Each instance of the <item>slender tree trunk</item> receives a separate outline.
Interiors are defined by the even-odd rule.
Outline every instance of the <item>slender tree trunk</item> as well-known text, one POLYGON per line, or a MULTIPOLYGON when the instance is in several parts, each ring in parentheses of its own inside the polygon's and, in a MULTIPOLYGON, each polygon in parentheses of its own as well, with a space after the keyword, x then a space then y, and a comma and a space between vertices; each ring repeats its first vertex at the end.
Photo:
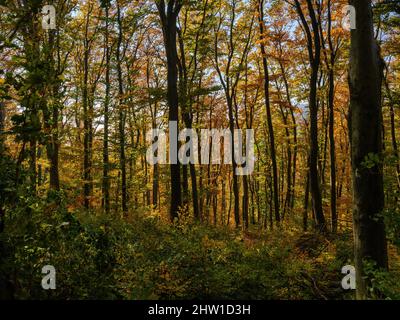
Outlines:
POLYGON ((229 184, 229 204, 227 216, 227 226, 231 225, 230 224, 230 221, 232 205, 232 185, 233 183, 229 176, 228 178, 229 184))
POLYGON ((242 178, 243 188, 243 193, 242 212, 242 216, 244 229, 247 230, 249 225, 249 218, 248 214, 249 210, 249 200, 248 202, 249 196, 249 187, 248 185, 249 183, 246 175, 245 174, 242 178))
POLYGON ((318 22, 315 13, 314 6, 311 0, 306 0, 312 27, 312 32, 305 17, 300 4, 298 0, 295 0, 296 7, 306 33, 309 57, 311 68, 310 88, 309 99, 310 127, 310 159, 309 163, 310 175, 310 188, 312 199, 313 209, 315 216, 316 227, 321 232, 325 232, 327 231, 325 219, 322 206, 322 200, 319 177, 318 170, 318 159, 319 155, 318 136, 318 111, 317 94, 318 78, 321 54, 321 46, 318 22))
POLYGON ((48 158, 50 165, 50 189, 58 191, 60 190, 59 169, 59 139, 58 135, 59 109, 59 102, 58 95, 59 87, 57 83, 51 86, 54 103, 51 107, 46 105, 43 109, 44 126, 45 126, 49 133, 48 139, 46 145, 47 158, 48 158))
POLYGON ((278 190, 278 177, 276 155, 275 144, 274 129, 273 127, 269 96, 269 76, 267 58, 264 43, 263 44, 264 31, 263 0, 259 0, 258 6, 259 16, 260 47, 262 56, 264 76, 264 95, 267 118, 269 136, 271 160, 272 162, 273 188, 274 211, 275 215, 275 219, 278 224, 280 221, 279 195, 278 190))
POLYGON ((105 32, 105 53, 106 59, 105 82, 105 90, 104 113, 104 121, 103 144, 103 179, 102 183, 103 203, 104 212, 109 215, 110 209, 110 188, 109 165, 109 114, 110 92, 110 60, 109 37, 109 3, 106 3, 105 12, 106 16, 105 17, 106 21, 105 32))
POLYGON ((236 170, 237 166, 236 161, 234 156, 235 152, 234 137, 234 130, 235 128, 233 112, 233 105, 232 98, 227 96, 228 105, 229 127, 232 139, 231 147, 232 167, 233 190, 234 198, 234 212, 235 222, 236 228, 238 228, 240 224, 240 212, 239 205, 240 205, 238 177, 236 174, 236 170))
POLYGON ((119 33, 118 34, 118 41, 116 54, 117 62, 118 85, 119 103, 119 138, 120 158, 121 180, 121 202, 123 214, 126 216, 128 211, 127 202, 126 168, 125 141, 125 128, 126 116, 125 105, 123 95, 124 95, 122 73, 122 60, 121 51, 123 32, 122 28, 121 9, 117 0, 117 17, 119 33))
POLYGON ((309 172, 307 169, 307 174, 305 186, 305 194, 303 210, 303 231, 306 232, 308 228, 308 211, 309 195, 310 181, 309 176, 310 178, 309 172))
POLYGON ((221 194, 221 225, 225 225, 226 211, 226 186, 225 181, 226 180, 222 179, 221 194))
POLYGON ((198 196, 197 185, 196 176, 195 165, 191 163, 190 162, 189 167, 191 180, 192 194, 193 210, 195 219, 198 220, 200 220, 199 206, 198 201, 198 196))
POLYGON ((398 190, 400 193, 400 157, 396 136, 395 115, 395 111, 394 107, 395 101, 393 101, 393 99, 391 91, 386 76, 383 80, 385 85, 386 91, 388 95, 389 99, 390 125, 391 138, 392 144, 393 154, 396 160, 396 170, 397 184, 398 190))
MULTIPOLYGON (((332 27, 331 8, 331 0, 329 0, 327 6, 328 4, 328 40, 330 55, 330 61, 325 63, 328 65, 329 74, 328 78, 329 84, 328 101, 329 121, 329 134, 330 156, 330 184, 331 206, 331 214, 332 232, 335 233, 337 232, 338 219, 337 214, 337 202, 336 163, 336 157, 334 129, 335 124, 334 109, 334 91, 335 87, 334 78, 334 68, 336 57, 335 49, 333 45, 331 31, 332 27)), ((325 56, 327 61, 327 56, 325 54, 325 56)))
POLYGON ((329 77, 329 130, 330 152, 330 179, 331 177, 330 186, 331 204, 331 208, 332 232, 335 233, 337 232, 337 223, 338 225, 337 216, 337 206, 336 201, 337 203, 336 184, 336 159, 335 148, 334 125, 334 77, 333 70, 330 70, 329 77))
POLYGON ((189 191, 189 184, 188 165, 182 165, 181 169, 182 173, 182 201, 183 205, 187 206, 189 203, 190 194, 189 191))
POLYGON ((53 120, 51 140, 51 145, 46 146, 51 148, 47 150, 50 161, 50 188, 54 190, 59 191, 60 190, 59 167, 59 149, 60 143, 59 145, 58 131, 59 109, 58 111, 59 106, 57 105, 53 107, 52 122, 53 120))
POLYGON ((310 145, 311 143, 310 152, 310 176, 311 190, 313 206, 315 214, 317 227, 321 231, 326 231, 326 225, 322 207, 322 202, 321 191, 319 183, 318 170, 318 158, 319 154, 318 141, 318 108, 316 103, 317 95, 317 78, 319 63, 315 61, 312 65, 312 74, 310 84, 311 87, 310 92, 310 145))
POLYGON ((400 192, 400 167, 399 154, 397 142, 396 138, 395 119, 395 111, 393 106, 391 103, 390 108, 390 114, 391 132, 391 136, 393 152, 396 158, 396 167, 397 185, 400 192))
POLYGON ((83 111, 84 123, 84 159, 83 168, 84 190, 84 206, 86 210, 90 209, 91 182, 91 172, 90 149, 90 139, 91 123, 90 116, 88 108, 88 84, 89 62, 89 42, 88 38, 89 18, 89 11, 86 18, 85 32, 84 49, 84 55, 83 59, 84 64, 83 69, 84 74, 82 96, 83 111))
POLYGON ((55 60, 54 58, 55 50, 60 50, 60 42, 59 31, 49 31, 48 42, 48 57, 50 73, 49 78, 51 82, 48 86, 48 94, 52 96, 53 103, 50 106, 48 102, 44 102, 45 105, 43 109, 44 126, 45 126, 49 133, 46 145, 47 156, 50 164, 50 189, 58 191, 60 190, 59 172, 59 133, 58 129, 59 123, 59 111, 61 106, 60 101, 60 86, 58 76, 59 70, 57 70, 55 60))
MULTIPOLYGON (((282 189, 281 191, 283 207, 282 214, 282 221, 286 214, 286 212, 290 209, 292 190, 292 184, 291 186, 292 178, 292 151, 290 134, 288 120, 288 114, 284 111, 282 106, 279 107, 285 129, 286 141, 287 146, 286 147, 287 164, 286 169, 287 172, 286 177, 286 193, 283 201, 283 197, 284 191, 283 191, 285 183, 284 182, 284 167, 282 162, 282 169, 281 167, 282 173, 281 172, 282 179, 282 189)), ((280 99, 282 99, 279 87, 276 80, 276 84, 278 89, 278 95, 280 99)))
POLYGON ((294 112, 294 108, 292 104, 290 95, 289 86, 286 75, 286 71, 282 62, 279 60, 280 67, 282 75, 284 82, 287 101, 289 105, 290 109, 290 113, 293 129, 293 155, 292 178, 292 184, 290 190, 290 209, 294 209, 295 195, 294 191, 295 189, 296 181, 297 159, 297 153, 298 149, 297 142, 297 123, 294 112))
MULTIPOLYGON (((5 122, 6 113, 5 104, 3 101, 0 101, 0 157, 3 157, 5 150, 4 138, 5 122)), ((3 203, 0 202, 0 234, 4 231, 5 219, 5 210, 3 207, 3 203)), ((0 239, 0 248, 1 250, 2 243, 0 239)))
POLYGON ((218 206, 217 199, 218 201, 217 192, 215 192, 215 195, 214 193, 212 202, 213 208, 213 216, 214 224, 216 227, 217 223, 217 210, 218 206))

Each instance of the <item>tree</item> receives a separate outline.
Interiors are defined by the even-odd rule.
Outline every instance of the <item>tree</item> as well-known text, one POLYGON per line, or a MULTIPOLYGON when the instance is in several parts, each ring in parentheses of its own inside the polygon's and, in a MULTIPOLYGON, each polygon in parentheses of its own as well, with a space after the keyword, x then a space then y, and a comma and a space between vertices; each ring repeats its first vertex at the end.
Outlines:
MULTIPOLYGON (((239 29, 240 20, 246 12, 237 0, 232 0, 227 3, 220 3, 218 14, 218 21, 215 27, 214 34, 214 62, 220 83, 222 85, 228 109, 229 128, 233 142, 234 130, 239 128, 237 98, 237 94, 240 77, 244 68, 244 63, 249 53, 250 47, 250 43, 254 22, 254 12, 251 12, 251 18, 246 28, 239 29), (238 15, 239 8, 244 11, 238 15), (225 20, 228 15, 229 19, 225 20)), ((235 158, 235 145, 231 142, 232 171, 234 202, 234 214, 236 227, 240 226, 240 205, 239 184, 237 174, 236 176, 237 164, 235 158)), ((242 213, 246 219, 247 213, 246 211, 242 213)))
POLYGON ((128 210, 127 205, 127 196, 126 173, 126 167, 125 144, 125 128, 126 116, 124 100, 123 96, 124 92, 122 74, 122 61, 123 57, 122 46, 123 30, 120 4, 117 0, 117 14, 118 32, 118 36, 116 52, 117 68, 118 80, 119 114, 119 142, 121 178, 121 195, 122 197, 121 202, 123 214, 126 215, 128 210))
MULTIPOLYGON (((313 2, 311 0, 307 0, 306 2, 311 23, 311 28, 307 21, 299 0, 295 0, 295 5, 301 21, 301 23, 305 31, 307 40, 307 47, 311 69, 309 100, 310 124, 310 158, 309 162, 310 178, 310 188, 312 199, 313 209, 315 214, 316 224, 319 231, 323 232, 327 231, 325 219, 322 206, 322 197, 319 183, 318 164, 319 151, 318 140, 318 114, 317 91, 318 74, 319 72, 321 56, 321 41, 317 17, 313 2)), ((320 5, 318 0, 316 6, 320 5)))
POLYGON ((45 61, 47 65, 48 75, 46 83, 46 98, 43 107, 43 115, 44 129, 46 133, 46 148, 48 160, 50 164, 49 172, 50 178, 49 188, 56 191, 60 191, 59 157, 60 147, 60 117, 63 107, 62 101, 64 81, 63 74, 67 66, 67 62, 71 52, 70 48, 70 43, 63 41, 60 31, 65 25, 65 17, 71 10, 72 5, 69 2, 64 5, 58 4, 56 30, 50 30, 45 34, 43 48, 45 61))
POLYGON ((104 41, 106 61, 105 80, 105 85, 104 116, 103 148, 103 179, 102 183, 103 203, 104 210, 107 215, 110 211, 110 184, 109 169, 110 165, 109 158, 109 120, 110 88, 110 60, 111 58, 109 40, 109 18, 110 0, 103 0, 101 4, 105 11, 105 30, 104 41))
MULTIPOLYGON (((194 92, 201 89, 201 82, 199 82, 199 89, 196 85, 196 81, 199 76, 199 65, 204 59, 203 55, 200 54, 200 51, 205 49, 202 46, 202 41, 206 35, 205 28, 208 5, 208 0, 205 0, 204 4, 200 2, 201 18, 199 25, 195 25, 195 31, 190 30, 187 21, 188 11, 190 15, 190 8, 188 5, 186 12, 182 30, 178 29, 178 38, 180 53, 178 61, 180 92, 180 100, 182 104, 181 109, 182 118, 186 128, 192 129, 194 116, 193 107, 194 101, 196 97, 194 92), (188 60, 187 61, 184 34, 194 32, 194 46, 190 53, 188 60)), ((190 161, 189 166, 191 181, 193 212, 196 220, 200 220, 200 213, 195 165, 190 161)), ((187 165, 183 166, 184 180, 183 185, 187 183, 187 165)))
POLYGON ((275 219, 279 224, 280 218, 279 198, 278 185, 278 179, 277 166, 275 144, 274 128, 273 128, 271 112, 270 104, 269 89, 269 75, 267 58, 265 48, 263 41, 264 33, 264 27, 263 0, 259 0, 258 3, 259 27, 260 37, 260 48, 262 57, 264 77, 264 95, 267 118, 269 138, 270 144, 270 152, 272 164, 273 188, 274 192, 273 193, 274 205, 275 219))
POLYGON ((335 99, 335 63, 336 63, 339 44, 334 45, 332 33, 332 5, 331 0, 328 0, 327 7, 327 25, 326 40, 322 29, 321 22, 319 23, 321 30, 321 37, 325 63, 328 75, 328 95, 327 99, 328 109, 328 128, 330 152, 329 151, 330 161, 330 194, 331 200, 330 204, 331 216, 331 222, 332 232, 336 234, 338 223, 337 208, 336 161, 336 151, 334 130, 335 124, 334 99, 335 99), (328 42, 328 51, 325 47, 325 42, 328 42))
POLYGON ((89 79, 89 61, 92 39, 90 40, 89 29, 90 16, 94 6, 90 6, 87 10, 85 21, 84 46, 83 69, 84 75, 82 93, 82 100, 84 123, 84 158, 83 169, 84 191, 84 206, 86 210, 90 209, 90 198, 92 190, 92 177, 91 173, 92 159, 92 133, 93 135, 92 120, 93 114, 91 106, 89 102, 89 79))
POLYGON ((365 272, 365 264, 368 260, 375 264, 376 268, 388 269, 387 247, 385 229, 382 213, 384 206, 384 196, 382 166, 381 158, 382 154, 382 116, 381 103, 382 65, 377 44, 374 38, 373 17, 371 5, 371 0, 354 0, 350 2, 356 8, 356 29, 351 31, 350 70, 349 76, 350 98, 349 126, 351 143, 351 151, 353 190, 353 219, 355 260, 357 289, 356 293, 357 299, 364 299, 368 297, 368 288, 370 284, 365 272))
MULTIPOLYGON (((160 17, 164 40, 165 52, 167 59, 167 98, 169 110, 169 121, 178 123, 179 119, 178 90, 178 71, 177 66, 178 62, 177 45, 177 18, 183 4, 182 0, 168 0, 167 7, 164 0, 156 0, 156 3, 160 17)), ((171 186, 170 217, 172 221, 178 217, 179 208, 181 204, 181 187, 180 166, 177 160, 175 164, 171 162, 170 167, 171 186)), ((170 159, 178 160, 178 147, 174 145, 174 141, 178 141, 178 132, 176 129, 176 137, 172 137, 171 134, 172 127, 170 125, 170 159)))

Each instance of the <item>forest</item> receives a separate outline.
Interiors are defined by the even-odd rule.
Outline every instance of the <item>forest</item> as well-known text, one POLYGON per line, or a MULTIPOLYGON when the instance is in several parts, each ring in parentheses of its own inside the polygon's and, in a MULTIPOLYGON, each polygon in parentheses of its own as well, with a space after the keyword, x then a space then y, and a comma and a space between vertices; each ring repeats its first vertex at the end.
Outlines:
POLYGON ((333 300, 400 299, 400 1, 393 0, 0 0, 0 299, 113 300, 247 299, 260 300, 333 300))

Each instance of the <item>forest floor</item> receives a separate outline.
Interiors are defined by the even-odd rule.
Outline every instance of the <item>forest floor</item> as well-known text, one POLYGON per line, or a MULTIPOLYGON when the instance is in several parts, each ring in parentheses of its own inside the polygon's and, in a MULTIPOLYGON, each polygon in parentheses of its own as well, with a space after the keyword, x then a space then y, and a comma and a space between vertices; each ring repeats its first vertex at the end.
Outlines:
MULTIPOLYGON (((354 291, 346 291, 341 288, 342 267, 352 263, 352 236, 350 231, 343 231, 335 235, 322 236, 310 232, 306 233, 296 227, 296 222, 287 222, 271 231, 259 230, 252 226, 245 232, 224 227, 193 223, 183 218, 179 224, 170 224, 156 215, 133 213, 126 219, 101 214, 73 213, 60 210, 55 212, 49 207, 38 205, 24 215, 12 215, 0 239, 5 249, 0 268, 2 280, 8 283, 14 297, 18 299, 233 299, 354 299, 354 291), (41 268, 45 265, 52 265, 56 268, 57 290, 46 290, 41 289, 41 268)), ((399 297, 398 281, 382 273, 374 276, 376 287, 390 298, 399 297)), ((391 247, 390 253, 392 266, 399 270, 400 262, 397 250, 391 247)))

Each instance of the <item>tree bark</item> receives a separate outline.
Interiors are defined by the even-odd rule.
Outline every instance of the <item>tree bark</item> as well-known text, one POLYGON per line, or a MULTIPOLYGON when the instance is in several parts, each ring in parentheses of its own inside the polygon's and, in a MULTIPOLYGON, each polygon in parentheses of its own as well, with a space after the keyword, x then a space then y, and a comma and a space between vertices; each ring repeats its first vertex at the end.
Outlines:
POLYGON ((334 129, 335 122, 334 111, 334 90, 335 86, 334 79, 334 68, 336 57, 335 49, 333 45, 332 38, 331 30, 332 26, 331 11, 331 0, 328 0, 328 40, 330 55, 330 60, 328 65, 329 73, 329 87, 328 100, 329 122, 329 134, 330 156, 330 185, 331 207, 331 216, 332 232, 335 233, 337 232, 338 220, 337 214, 336 171, 336 157, 334 129))
POLYGON ((105 2, 105 17, 106 21, 105 30, 105 54, 106 58, 105 83, 105 90, 104 113, 104 121, 103 144, 103 179, 102 183, 103 203, 104 212, 107 214, 110 212, 110 188, 109 165, 109 114, 110 92, 110 60, 109 35, 109 2, 105 2))
POLYGON ((307 174, 305 188, 305 194, 303 210, 303 231, 306 232, 308 228, 308 211, 309 195, 310 181, 309 176, 310 178, 309 171, 310 170, 307 170, 307 174))
MULTIPOLYGON (((5 120, 6 114, 5 103, 2 101, 0 101, 0 156, 3 157, 5 151, 4 138, 5 120)), ((5 221, 5 210, 3 207, 3 203, 0 202, 0 234, 4 231, 5 221)), ((0 249, 3 244, 0 240, 0 249)))
POLYGON ((275 219, 278 224, 280 221, 279 192, 278 191, 278 177, 276 155, 275 144, 274 129, 273 127, 269 96, 269 79, 268 64, 265 49, 265 47, 263 43, 264 31, 263 0, 259 0, 258 7, 259 19, 260 47, 262 56, 264 77, 264 95, 267 118, 268 129, 270 146, 270 152, 272 164, 273 186, 273 195, 274 207, 275 219))
POLYGON ((350 99, 349 127, 351 142, 351 151, 353 190, 353 212, 356 279, 357 287, 355 296, 359 299, 366 299, 368 295, 368 288, 370 284, 364 269, 364 261, 369 260, 375 263, 377 268, 388 269, 388 263, 386 237, 382 211, 384 207, 384 197, 382 164, 380 159, 382 152, 381 94, 382 66, 379 55, 377 43, 374 38, 373 19, 371 0, 354 0, 350 2, 356 9, 356 20, 357 28, 351 32, 350 69, 349 77, 350 99))
POLYGON ((311 71, 309 100, 310 122, 310 160, 309 164, 310 176, 310 188, 317 229, 321 232, 325 232, 327 231, 325 219, 322 206, 322 200, 318 170, 318 159, 319 155, 318 136, 318 114, 317 91, 318 76, 320 64, 321 47, 318 23, 313 4, 311 0, 307 0, 307 5, 312 27, 312 31, 306 20, 300 4, 298 0, 295 0, 296 7, 306 34, 311 71))
MULTIPOLYGON (((177 67, 178 59, 176 42, 177 38, 177 18, 183 2, 179 0, 169 0, 166 8, 164 0, 156 1, 163 31, 164 44, 167 58, 167 98, 169 109, 169 121, 175 121, 177 124, 179 119, 178 100, 178 85, 177 87, 178 74, 177 67)), ((171 191, 170 212, 170 218, 173 222, 178 216, 179 209, 181 205, 181 187, 180 166, 178 162, 170 164, 171 191)), ((170 136, 170 153, 173 149, 173 145, 172 141, 178 141, 178 131, 175 137, 170 136)), ((174 157, 178 158, 178 148, 176 148, 176 154, 174 157)))
POLYGON ((121 51, 123 32, 122 27, 121 10, 119 4, 117 0, 117 13, 118 31, 119 29, 118 37, 118 41, 116 55, 117 65, 118 83, 119 105, 119 144, 120 158, 121 180, 121 195, 122 197, 121 202, 123 214, 126 216, 128 211, 127 202, 127 195, 126 172, 126 167, 125 144, 125 131, 126 113, 125 109, 126 107, 124 103, 125 99, 123 98, 124 92, 123 86, 122 71, 122 56, 121 51))
POLYGON ((83 113, 84 121, 84 159, 83 168, 84 190, 84 206, 86 210, 90 209, 91 182, 91 162, 90 137, 92 128, 91 117, 90 113, 88 109, 88 84, 89 62, 89 55, 90 49, 88 37, 89 21, 90 11, 88 11, 86 18, 85 30, 84 49, 84 55, 83 60, 84 64, 83 69, 84 74, 82 96, 83 113))

